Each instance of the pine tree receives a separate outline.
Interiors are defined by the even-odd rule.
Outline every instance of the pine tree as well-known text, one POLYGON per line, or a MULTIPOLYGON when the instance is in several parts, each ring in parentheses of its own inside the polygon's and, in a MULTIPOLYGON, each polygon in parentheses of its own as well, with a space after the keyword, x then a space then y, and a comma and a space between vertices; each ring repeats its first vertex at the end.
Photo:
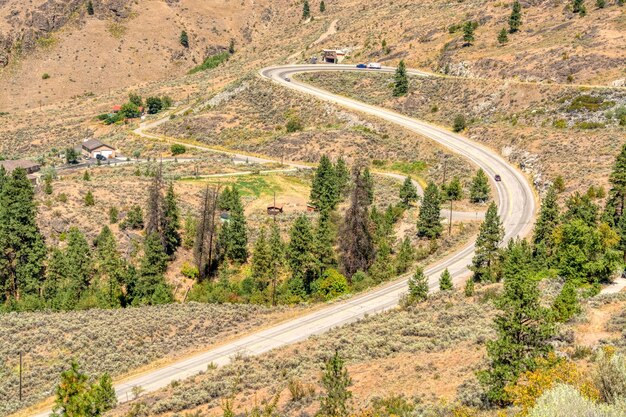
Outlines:
POLYGON ((83 175, 83 180, 86 181, 90 181, 91 179, 90 172, 87 170, 86 169, 83 175))
POLYGON ((272 305, 276 305, 276 289, 281 271, 285 265, 286 261, 286 249, 285 244, 281 236, 279 226, 275 223, 272 224, 269 241, 272 263, 271 285, 272 289, 272 305))
POLYGON ((89 287, 91 278, 93 274, 93 262, 90 248, 84 235, 77 228, 73 227, 69 230, 67 237, 68 244, 64 252, 66 260, 66 269, 65 274, 76 297, 77 302, 89 287))
POLYGON ((566 200, 566 210, 563 216, 563 222, 570 222, 574 220, 580 220, 590 226, 596 226, 599 215, 599 208, 587 194, 581 194, 577 191, 566 200))
POLYGON ((602 9, 606 7, 606 1, 604 0, 596 0, 596 7, 600 9, 602 9))
POLYGON ((0 285, 3 290, 0 294, 0 300, 7 302, 14 302, 26 295, 36 296, 40 291, 42 281, 44 277, 44 261, 46 257, 46 247, 36 221, 37 208, 34 199, 34 189, 24 169, 18 168, 12 172, 11 176, 0 175, 0 285))
MULTIPOLYGON (((332 267, 336 267, 337 263, 335 247, 336 235, 330 214, 327 210, 323 210, 320 214, 315 232, 314 252, 322 270, 332 267)), ((320 271, 320 276, 323 271, 320 271)))
POLYGON ((162 223, 161 227, 163 235, 164 247, 166 254, 171 257, 181 245, 181 237, 178 231, 180 227, 180 215, 173 186, 170 182, 165 198, 164 203, 162 223))
POLYGON ((586 6, 585 8, 584 0, 572 0, 572 9, 573 13, 576 13, 583 17, 586 15, 586 6))
POLYGON ((375 283, 379 283, 387 281, 395 275, 395 271, 394 264, 391 257, 391 248, 389 244, 385 239, 379 243, 376 253, 374 261, 369 270, 369 275, 375 283))
POLYGON ((569 281, 564 284, 561 291, 555 300, 552 307, 556 321, 561 322, 565 322, 580 312, 580 306, 577 298, 575 285, 569 281))
POLYGON ((310 18, 311 14, 310 13, 310 6, 308 0, 304 0, 302 18, 305 20, 309 18, 310 18))
POLYGON ((320 5, 320 13, 324 13, 326 11, 326 7, 325 2, 324 0, 321 0, 320 5))
POLYGON ((418 195, 417 190, 410 176, 406 176, 402 186, 400 189, 399 194, 402 203, 406 208, 410 207, 411 203, 418 201, 418 195))
POLYGON ((272 254, 270 246, 267 239, 265 228, 262 228, 254 246, 252 260, 252 274, 256 287, 260 291, 266 290, 272 278, 273 271, 272 254))
POLYGON ((330 360, 326 362, 325 371, 321 381, 325 392, 320 401, 320 406, 319 415, 327 417, 344 417, 350 415, 348 402, 353 395, 348 389, 352 382, 349 376, 343 360, 337 350, 334 355, 330 360))
POLYGON ((237 188, 233 188, 232 192, 233 204, 230 214, 230 217, 228 227, 226 254, 229 259, 234 262, 245 263, 248 257, 247 242, 248 244, 247 229, 247 224, 242 203, 237 188))
POLYGON ((554 248, 553 233, 559 223, 560 216, 555 187, 551 186, 548 190, 542 202, 538 218, 535 226, 533 238, 534 252, 534 258, 538 260, 543 266, 547 265, 548 259, 552 256, 554 248))
POLYGON ((100 292, 103 298, 103 303, 108 307, 116 307, 121 305, 123 301, 123 294, 121 288, 125 278, 126 269, 124 261, 118 251, 114 235, 108 226, 104 226, 102 230, 95 241, 96 250, 94 267, 100 282, 100 292))
POLYGON ((363 178, 363 184, 365 188, 367 195, 367 201, 368 205, 373 204, 374 200, 374 183, 373 178, 369 169, 369 167, 365 167, 362 174, 363 178))
MULTIPOLYGON (((517 0, 513 2, 511 14, 509 18, 509 32, 512 33, 518 32, 522 24, 521 13, 521 3, 517 0)), ((500 42, 503 43, 505 42, 500 42)))
POLYGON ((350 177, 349 171, 346 163, 343 157, 339 157, 336 162, 334 167, 336 182, 336 187, 339 198, 345 195, 348 189, 350 177))
POLYGON ((119 212, 117 208, 118 207, 112 206, 109 209, 109 223, 111 224, 115 224, 118 222, 119 218, 119 212))
POLYGON ((395 73, 393 95, 395 97, 400 97, 408 95, 409 86, 409 82, 407 74, 406 66, 404 60, 401 60, 397 68, 395 73))
POLYGON ((474 36, 474 23, 470 21, 467 21, 463 26, 463 39, 465 43, 465 45, 470 46, 475 39, 474 36))
POLYGON ((428 297, 429 289, 428 280, 424 273, 423 267, 418 266, 414 275, 408 280, 409 294, 410 298, 415 301, 425 301, 428 297))
POLYGON ((163 241, 162 229, 163 219, 164 200, 162 191, 164 186, 162 174, 162 164, 159 164, 152 178, 151 184, 148 189, 148 210, 146 224, 146 234, 148 235, 156 232, 163 241))
POLYGON ((470 278, 466 282, 464 290, 464 293, 466 297, 470 297, 474 295, 475 289, 475 287, 474 280, 470 278))
POLYGON ((497 40, 500 45, 503 45, 507 43, 508 41, 508 36, 506 28, 502 28, 500 32, 498 34, 497 40))
POLYGON ((453 289, 453 285, 452 281, 451 276, 447 268, 446 268, 441 275, 439 281, 439 287, 440 291, 448 291, 453 289))
POLYGON ((452 180, 449 185, 445 187, 445 194, 448 200, 458 201, 462 199, 463 195, 463 190, 459 178, 455 176, 452 180))
POLYGON ((290 285, 295 295, 303 296, 310 293, 310 286, 316 277, 316 273, 318 270, 318 264, 314 254, 314 250, 315 240, 310 221, 306 216, 302 215, 296 219, 291 228, 290 233, 290 237, 287 249, 287 258, 292 274, 290 285))
POLYGON ((620 248, 623 253, 624 259, 626 262, 626 227, 619 227, 626 224, 622 219, 626 217, 625 209, 626 207, 626 145, 623 145, 620 153, 617 157, 610 175, 609 180, 611 187, 608 194, 609 195, 605 212, 604 220, 608 222, 617 231, 620 236, 620 248))
POLYGON ((395 264, 396 272, 400 274, 407 272, 412 265, 415 260, 415 251, 408 236, 405 236, 401 243, 396 257, 395 264))
POLYGON ((516 381, 522 372, 535 370, 537 359, 546 355, 552 349, 549 340, 554 335, 554 326, 549 311, 541 305, 537 281, 530 272, 528 259, 532 255, 528 243, 522 240, 510 244, 507 250, 503 269, 504 285, 504 293, 496 304, 500 311, 495 321, 498 336, 496 340, 487 342, 487 351, 490 362, 489 368, 479 374, 479 378, 486 387, 488 399, 495 404, 504 405, 510 402, 504 390, 509 383, 516 381))
POLYGON ((112 380, 108 373, 105 373, 99 378, 98 383, 93 386, 91 395, 93 403, 92 404, 94 416, 101 416, 106 412, 113 409, 117 404, 117 399, 115 391, 113 387, 112 380))
POLYGON ((130 296, 133 305, 156 304, 164 304, 172 301, 172 297, 171 290, 165 281, 163 274, 167 267, 168 256, 165 252, 159 236, 155 231, 147 235, 144 242, 144 254, 142 259, 136 284, 130 296))
POLYGON ((198 223, 196 218, 189 212, 185 217, 183 229, 182 246, 186 249, 191 249, 193 248, 196 236, 198 223))
POLYGON ((439 237, 441 234, 443 229, 441 221, 441 200, 438 188, 434 182, 430 182, 424 191, 424 195, 420 209, 418 224, 418 235, 432 239, 439 237))
POLYGON ((353 171, 353 187, 350 199, 350 205, 346 211, 339 239, 339 248, 342 271, 346 277, 350 278, 358 271, 367 271, 373 262, 375 253, 374 248, 370 225, 369 207, 370 203, 369 188, 366 177, 357 166, 353 171))
POLYGON ((95 199, 93 194, 91 190, 90 191, 89 189, 84 198, 84 202, 85 206, 94 206, 95 204, 95 199))
POLYGON ((485 173, 482 169, 478 169, 476 176, 473 178, 470 190, 470 198, 471 202, 476 203, 483 203, 489 200, 490 190, 488 179, 485 173))
POLYGON ((326 155, 322 156, 319 164, 316 170, 311 189, 310 198, 311 203, 319 210, 334 210, 339 202, 339 196, 338 183, 333 164, 326 155))
POLYGON ((180 43, 183 47, 188 48, 189 46, 189 41, 187 32, 184 30, 182 30, 180 35, 179 40, 180 43))
POLYGON ((475 252, 470 269, 473 271, 473 279, 478 282, 492 282, 497 280, 498 276, 498 262, 500 255, 499 250, 499 246, 504 236, 504 231, 497 210, 497 206, 492 201, 486 213, 485 219, 481 225, 475 246, 475 252))
POLYGON ((93 4, 92 0, 89 0, 86 7, 88 15, 94 15, 94 13, 95 13, 93 4))

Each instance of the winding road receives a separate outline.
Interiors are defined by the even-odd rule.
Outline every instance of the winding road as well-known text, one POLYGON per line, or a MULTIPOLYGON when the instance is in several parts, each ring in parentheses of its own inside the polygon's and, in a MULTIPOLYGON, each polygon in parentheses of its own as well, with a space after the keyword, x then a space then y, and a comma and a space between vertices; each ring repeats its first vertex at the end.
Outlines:
MULTIPOLYGON (((226 365, 234 354, 257 355, 282 346, 298 342, 338 326, 355 321, 366 315, 378 313, 396 307, 401 296, 407 291, 407 276, 364 294, 355 296, 345 301, 337 302, 302 316, 160 368, 128 379, 114 386, 120 402, 131 400, 133 387, 141 387, 143 391, 153 391, 167 386, 173 381, 186 378, 206 370, 209 364, 226 365)), ((286 81, 297 73, 319 71, 356 71, 356 67, 337 65, 295 65, 266 68, 260 71, 261 76, 287 88, 311 95, 349 109, 381 118, 428 138, 463 156, 481 168, 492 178, 498 173, 503 181, 492 183, 497 195, 497 202, 501 218, 506 231, 505 241, 518 236, 524 236, 530 232, 536 209, 535 197, 532 189, 525 177, 495 152, 462 136, 452 133, 444 128, 436 126, 387 110, 334 94, 293 79, 286 81)), ((465 278, 474 252, 473 242, 446 259, 425 269, 431 288, 435 291, 441 271, 447 268, 458 285, 465 278)), ((408 71, 413 75, 429 76, 418 71, 408 71)), ((394 71, 391 67, 377 71, 394 71)), ((37 415, 47 416, 49 411, 37 415)))

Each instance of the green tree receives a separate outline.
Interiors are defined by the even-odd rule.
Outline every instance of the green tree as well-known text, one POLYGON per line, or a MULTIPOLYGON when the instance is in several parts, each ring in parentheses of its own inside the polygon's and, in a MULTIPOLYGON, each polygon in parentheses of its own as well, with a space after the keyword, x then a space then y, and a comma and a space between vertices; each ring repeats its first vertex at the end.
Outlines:
MULTIPOLYGON (((509 18, 509 32, 512 33, 519 31, 522 23, 521 3, 517 0, 513 2, 511 14, 509 18)), ((500 42, 503 43, 505 42, 500 42)))
POLYGON ((352 382, 349 376, 343 360, 338 351, 335 351, 335 355, 326 362, 325 371, 321 381, 325 392, 321 397, 319 415, 327 417, 343 417, 348 416, 350 411, 348 402, 353 395, 348 389, 352 382))
POLYGON ((418 236, 427 237, 431 239, 438 238, 441 234, 443 229, 441 221, 441 199, 438 188, 435 183, 431 181, 426 188, 420 209, 418 223, 418 236))
POLYGON ((131 102, 123 104, 119 112, 121 119, 126 118, 128 119, 137 118, 141 116, 141 112, 139 108, 140 107, 135 104, 131 102))
POLYGON ((87 3, 86 7, 88 15, 94 15, 94 13, 95 13, 93 4, 92 0, 89 0, 87 3))
POLYGON ((143 229, 144 225, 143 211, 140 205, 133 205, 130 209, 126 214, 126 216, 120 225, 121 228, 124 229, 138 230, 143 229))
POLYGON ((555 230, 559 223, 560 216, 555 187, 551 186, 548 190, 542 202, 538 218, 535 227, 532 241, 534 248, 534 256, 541 264, 545 266, 552 255, 554 250, 554 246, 553 235, 555 230))
POLYGON ((187 213, 185 217, 183 229, 182 246, 188 250, 193 248, 197 231, 198 221, 191 213, 187 213))
POLYGON ((254 245, 252 259, 252 274, 257 290, 262 291, 266 289, 270 283, 274 272, 271 248, 268 241, 265 228, 261 228, 259 236, 254 245))
POLYGON ((84 198, 84 202, 85 206, 94 206, 95 204, 95 199, 93 194, 91 190, 90 191, 89 189, 84 198))
POLYGON ((522 372, 535 370, 537 358, 543 357, 552 350, 549 340, 554 334, 555 328, 549 310, 542 306, 536 278, 531 274, 528 260, 531 255, 531 248, 525 240, 511 241, 506 251, 503 269, 504 285, 504 294, 497 300, 496 305, 500 311, 495 320, 497 335, 495 340, 487 342, 487 351, 490 363, 488 369, 479 373, 479 379, 487 389, 487 397, 492 403, 502 405, 508 404, 509 400, 504 389, 508 384, 516 381, 522 372))
POLYGON ((129 93, 129 103, 133 104, 134 106, 139 107, 143 106, 143 100, 141 96, 133 92, 129 93))
POLYGON ((164 201, 162 225, 161 227, 162 231, 165 252, 168 256, 172 257, 181 244, 181 237, 179 232, 180 226, 180 215, 172 182, 169 184, 164 201))
POLYGON ((402 186, 399 192, 400 198, 403 205, 408 208, 412 203, 417 201, 419 196, 418 197, 417 189, 413 183, 413 181, 410 176, 406 176, 402 186))
POLYGON ((93 261, 90 247, 83 233, 77 227, 71 227, 67 235, 67 246, 64 252, 66 262, 65 269, 65 275, 69 281, 72 291, 75 295, 76 302, 81 298, 90 286, 90 281, 94 271, 93 261))
POLYGON ((118 222, 119 216, 119 211, 116 206, 111 206, 109 209, 108 216, 109 214, 109 223, 111 224, 115 224, 118 222))
POLYGON ((52 180, 50 177, 46 177, 44 180, 44 193, 48 195, 50 195, 53 193, 52 180))
POLYGON ((488 179, 485 173, 482 169, 479 169, 476 174, 472 181, 470 188, 470 198, 471 202, 476 203, 483 203, 489 200, 490 190, 488 179))
POLYGON ((170 151, 173 156, 184 154, 187 150, 185 146, 181 144, 172 144, 170 148, 170 151))
POLYGON ((336 267, 337 263, 336 253, 335 249, 336 233, 330 214, 327 210, 323 210, 320 214, 315 232, 314 252, 317 259, 322 270, 327 268, 336 267))
POLYGON ((310 6, 308 0, 304 0, 303 5, 302 19, 306 19, 310 18, 311 14, 310 13, 310 6))
POLYGON ((337 192, 340 198, 346 194, 350 180, 350 174, 346 163, 343 157, 339 157, 336 162, 334 167, 336 182, 336 186, 337 192))
POLYGON ((93 409, 95 416, 99 416, 112 409, 117 405, 117 399, 115 391, 113 387, 112 380, 108 373, 104 373, 99 379, 98 383, 92 386, 93 409))
POLYGON ((466 127, 466 121, 465 117, 461 114, 457 114, 454 119, 453 122, 453 131, 457 133, 463 131, 466 127))
POLYGON ((626 206, 626 145, 623 145, 621 151, 617 157, 610 175, 609 180, 611 187, 608 194, 608 199, 604 215, 604 220, 616 230, 620 237, 620 249, 623 253, 624 262, 626 259, 626 221, 623 220, 626 216, 625 210, 626 206))
POLYGON ((146 99, 146 105, 148 114, 156 114, 160 112, 163 108, 163 104, 161 98, 157 96, 151 96, 146 99))
POLYGON ((89 170, 85 170, 85 171, 83 175, 83 180, 85 181, 89 181, 91 180, 91 176, 89 170))
POLYGON ((447 268, 446 268, 441 275, 439 281, 439 287, 440 291, 448 291, 453 289, 453 284, 450 273, 449 272, 447 268))
POLYGON ((572 0, 572 9, 573 13, 576 13, 583 17, 586 15, 586 6, 585 8, 584 0, 572 0))
POLYGON ((395 264, 395 268, 397 273, 402 274, 408 271, 413 264, 415 260, 415 251, 408 236, 405 236, 401 243, 396 257, 395 264))
POLYGON ((126 265, 117 248, 117 244, 114 236, 111 230, 108 226, 104 226, 95 241, 95 251, 94 268, 98 277, 99 293, 102 306, 107 307, 117 307, 123 305, 125 302, 122 291, 122 286, 126 277, 126 265))
POLYGON ((74 164, 78 163, 79 153, 73 148, 67 148, 65 151, 65 158, 67 163, 70 164, 74 164))
POLYGON ((577 298, 575 285, 571 281, 564 284, 559 294, 554 301, 552 308, 557 322, 565 322, 580 312, 580 306, 577 298))
POLYGON ((470 269, 473 271, 473 280, 480 282, 493 282, 497 280, 499 274, 498 272, 500 253, 499 246, 504 236, 504 230, 497 212, 497 206, 492 201, 486 213, 485 219, 481 225, 475 246, 475 252, 470 269))
POLYGON ((290 287, 294 295, 303 297, 310 292, 311 283, 315 280, 318 267, 314 254, 315 239, 310 220, 305 215, 301 215, 296 219, 291 228, 290 233, 290 237, 287 249, 287 259, 292 273, 292 277, 290 281, 290 287))
POLYGON ((567 222, 578 219, 590 226, 595 226, 597 223, 599 215, 599 208, 593 201, 588 194, 581 194, 577 191, 566 200, 566 210, 563 216, 563 221, 567 222))
POLYGON ((325 2, 324 0, 321 0, 320 5, 320 13, 324 13, 326 11, 326 7, 325 2))
POLYGON ((379 244, 376 252, 374 261, 369 270, 369 275, 375 283, 379 283, 390 280, 395 274, 395 267, 391 257, 391 247, 385 238, 379 244))
POLYGON ((235 186, 231 191, 232 199, 232 206, 230 212, 230 216, 226 236, 227 236, 226 240, 227 244, 226 248, 226 256, 232 261, 241 263, 245 263, 248 257, 247 242, 248 244, 247 229, 247 224, 239 192, 235 186))
POLYGON ((502 28, 500 32, 498 33, 497 40, 500 45, 504 45, 504 44, 508 43, 508 36, 506 28, 502 28))
POLYGON ((445 195, 448 200, 458 201, 463 198, 463 192, 461 184, 459 178, 455 176, 451 181, 445 188, 445 195))
POLYGON ((320 162, 316 170, 311 189, 310 198, 311 203, 319 210, 334 210, 339 202, 339 196, 338 183, 334 166, 328 157, 324 155, 321 157, 320 162))
POLYGON ((281 236, 279 227, 278 227, 277 223, 273 223, 270 231, 269 242, 271 252, 272 266, 271 284, 272 288, 272 304, 276 306, 276 289, 281 272, 286 263, 286 249, 285 244, 281 236))
POLYGON ((0 300, 7 302, 13 302, 29 295, 35 296, 39 293, 44 275, 44 261, 46 257, 46 248, 43 237, 38 227, 36 219, 37 208, 34 199, 34 189, 24 169, 18 168, 9 176, 5 176, 3 169, 0 173, 0 288, 4 289, 0 295, 0 300))
POLYGON ((463 26, 463 39, 466 45, 470 46, 475 39, 474 36, 474 29, 475 31, 474 23, 470 21, 467 21, 463 26))
POLYGON ((394 97, 398 97, 407 96, 409 89, 409 82, 406 67, 404 60, 401 60, 397 68, 395 73, 393 95, 394 97))
POLYGON ((604 0, 596 0, 596 7, 600 9, 602 9, 606 7, 606 1, 604 0))
POLYGON ((189 40, 187 32, 184 30, 182 30, 179 37, 179 41, 182 46, 186 48, 189 48, 189 40))
POLYGON ((474 295, 475 291, 475 287, 474 280, 471 278, 467 280, 464 289, 464 293, 466 297, 470 297, 474 295))
POLYGON ((144 253, 136 282, 128 289, 132 305, 161 304, 172 302, 172 298, 171 290, 167 284, 163 275, 167 267, 168 257, 164 249, 158 233, 152 232, 147 235, 144 242, 144 253))
POLYGON ((423 267, 418 266, 414 274, 408 281, 409 295, 412 300, 417 301, 425 301, 428 297, 429 289, 428 280, 424 273, 423 267))

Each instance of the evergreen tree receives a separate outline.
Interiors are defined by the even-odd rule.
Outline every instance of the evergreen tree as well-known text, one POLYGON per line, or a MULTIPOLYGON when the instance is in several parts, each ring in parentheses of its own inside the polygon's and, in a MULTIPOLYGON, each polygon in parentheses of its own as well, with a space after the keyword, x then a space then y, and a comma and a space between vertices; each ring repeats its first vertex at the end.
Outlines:
POLYGON ((439 281, 439 287, 440 291, 448 291, 453 289, 453 284, 450 273, 449 272, 447 268, 446 268, 441 275, 439 281))
POLYGON ((245 263, 248 257, 247 242, 248 244, 247 229, 247 224, 242 203, 237 188, 233 188, 232 192, 233 205, 230 213, 230 217, 227 230, 227 239, 226 254, 229 259, 234 262, 245 263))
POLYGON ((534 252, 534 256, 541 264, 545 266, 548 260, 552 255, 554 248, 553 233, 559 223, 560 216, 555 187, 551 186, 548 190, 542 202, 538 218, 535 226, 533 238, 534 252))
POLYGON ((119 216, 119 212, 117 208, 118 207, 112 206, 109 209, 109 223, 111 224, 115 224, 118 222, 119 216))
POLYGON ((485 219, 481 225, 475 246, 475 252, 470 269, 473 271, 473 280, 480 282, 493 282, 497 280, 498 276, 498 261, 500 257, 499 246, 504 236, 504 231, 497 210, 497 206, 492 201, 486 213, 485 219))
POLYGON ((455 176, 451 181, 445 188, 445 194, 448 200, 458 201, 462 199, 463 195, 463 190, 459 178, 455 176))
POLYGON ((114 408, 117 404, 117 399, 115 391, 113 387, 112 380, 108 373, 104 373, 99 379, 98 383, 92 386, 92 396, 93 400, 92 407, 93 405, 94 416, 99 416, 104 415, 104 413, 114 408))
POLYGON ((187 213, 185 217, 183 229, 182 246, 186 249, 191 249, 193 248, 197 232, 197 228, 198 224, 197 220, 191 213, 187 213))
MULTIPOLYGON (((522 24, 521 13, 521 5, 519 1, 515 0, 512 6, 512 10, 511 14, 509 18, 509 32, 512 33, 518 32, 522 24)), ((505 42, 500 42, 503 43, 505 42)))
POLYGON ((474 295, 475 289, 475 287, 474 280, 470 278, 466 282, 464 290, 464 293, 466 297, 470 297, 474 295))
POLYGON ((180 43, 183 47, 188 48, 189 46, 189 41, 187 32, 184 30, 182 30, 180 35, 179 40, 180 43))
POLYGON ((362 176, 363 184, 365 188, 367 196, 367 201, 368 205, 373 204, 374 200, 374 183, 373 178, 368 166, 364 168, 362 176))
POLYGON ((565 322, 580 312, 580 306, 577 298, 575 285, 570 281, 565 283, 561 290, 561 291, 554 301, 552 308, 556 321, 561 322, 565 322))
POLYGON ((418 227, 418 236, 427 237, 431 239, 438 238, 441 234, 443 229, 441 221, 441 200, 438 188, 434 182, 430 182, 424 191, 424 195, 419 214, 418 227))
POLYGON ((325 2, 324 0, 321 0, 320 5, 320 13, 324 13, 326 11, 326 7, 325 2))
POLYGON ((180 215, 173 186, 170 182, 165 198, 164 203, 162 223, 161 229, 163 234, 164 248, 167 255, 171 257, 181 245, 181 237, 178 231, 180 227, 180 215))
POLYGON ((337 350, 334 355, 330 360, 326 362, 325 371, 321 381, 325 392, 321 397, 319 415, 327 417, 345 417, 350 414, 348 402, 353 395, 348 389, 352 382, 349 376, 343 360, 337 350))
POLYGON ((487 350, 490 363, 489 369, 481 372, 478 377, 486 387, 488 400, 496 404, 503 405, 508 404, 509 400, 504 389, 508 384, 516 381, 522 372, 535 370, 538 357, 543 357, 553 349, 549 342, 555 331, 549 310, 542 306, 536 278, 532 276, 528 260, 531 255, 531 249, 525 240, 511 241, 506 251, 503 269, 504 285, 504 294, 495 302, 500 312, 495 320, 497 339, 487 342, 487 350))
POLYGON ((67 237, 68 244, 64 254, 66 261, 66 266, 65 275, 68 279, 71 287, 76 297, 77 302, 89 287, 91 278, 93 274, 93 262, 91 254, 91 250, 84 235, 77 228, 73 227, 69 231, 67 237))
POLYGON ((290 286, 294 295, 304 296, 310 293, 310 285, 315 280, 318 269, 318 263, 314 255, 315 240, 310 221, 305 215, 301 215, 296 219, 291 228, 290 233, 290 237, 287 249, 287 259, 292 273, 292 277, 290 281, 290 286))
POLYGON ((27 295, 39 295, 44 273, 44 261, 46 257, 46 247, 36 221, 37 208, 34 199, 34 189, 24 169, 18 168, 9 176, 5 176, 3 170, 0 176, 0 286, 3 290, 0 294, 0 300, 7 302, 13 302, 27 295))
POLYGON ((146 234, 148 235, 153 233, 157 233, 163 242, 162 230, 164 205, 163 188, 164 184, 162 174, 162 164, 159 164, 154 174, 150 185, 148 189, 148 208, 146 224, 146 234))
POLYGON ((414 274, 408 281, 409 295, 412 300, 418 301, 423 301, 428 298, 429 288, 428 280, 424 273, 423 267, 418 266, 414 274))
POLYGON ((568 222, 579 219, 589 226, 595 226, 597 223, 599 215, 599 209, 598 207, 587 194, 582 195, 577 191, 566 200, 566 210, 563 216, 563 222, 568 222))
POLYGON ((393 95, 395 97, 399 97, 408 95, 409 86, 409 82, 406 67, 404 60, 401 60, 397 68, 395 73, 393 95))
POLYGON ((476 203, 483 203, 489 200, 490 188, 487 176, 482 169, 479 169, 476 174, 472 181, 470 189, 470 198, 471 202, 476 203))
POLYGON ((258 238, 254 246, 252 260, 252 273, 256 287, 260 291, 266 290, 272 278, 273 270, 272 252, 267 239, 265 228, 262 228, 258 238))
POLYGON ((406 176, 402 186, 399 192, 401 201, 404 207, 410 207, 411 203, 418 201, 418 196, 417 189, 413 183, 413 181, 410 176, 406 176))
POLYGON ((310 13, 310 6, 308 0, 304 0, 302 18, 306 20, 306 19, 310 18, 311 14, 310 13))
MULTIPOLYGON (((323 210, 320 214, 315 234, 314 253, 319 262, 321 270, 325 269, 336 266, 337 262, 335 248, 336 233, 331 218, 330 214, 327 210, 323 210)), ((322 270, 319 274, 321 275, 322 270)))
POLYGON ((134 106, 139 107, 143 106, 143 100, 141 96, 135 93, 131 92, 130 94, 129 92, 129 103, 133 104, 134 106))
POLYGON ((572 0, 572 9, 573 13, 579 14, 583 18, 586 14, 586 8, 584 2, 584 0, 572 0))
POLYGON ((48 195, 51 195, 53 192, 52 182, 52 178, 50 177, 46 177, 44 180, 44 193, 48 195))
POLYGON ((339 157, 336 162, 334 167, 336 182, 336 187, 339 198, 345 195, 348 189, 350 177, 349 171, 346 163, 343 157, 339 157))
POLYGON ((604 220, 616 230, 620 236, 620 249, 623 253, 624 261, 626 261, 626 227, 619 227, 626 224, 622 219, 626 217, 625 213, 626 201, 626 145, 623 145, 620 153, 617 157, 610 175, 609 180, 611 187, 608 194, 608 199, 605 211, 604 220))
POLYGON ((273 223, 270 233, 269 242, 271 252, 272 266, 271 282, 272 290, 272 305, 276 305, 276 289, 281 271, 286 262, 286 249, 285 244, 281 236, 279 226, 275 223, 273 223))
POLYGON ((389 244, 385 239, 378 246, 373 264, 370 266, 369 275, 375 283, 379 283, 387 281, 392 278, 395 274, 394 264, 391 258, 391 248, 389 244))
POLYGON ((102 230, 96 239, 95 244, 96 248, 95 255, 95 262, 94 266, 98 277, 104 306, 111 307, 116 307, 122 305, 123 301, 123 295, 121 287, 124 281, 126 272, 125 263, 118 251, 114 235, 108 226, 104 226, 102 230))
POLYGON ((85 170, 84 174, 83 175, 83 180, 86 181, 90 181, 91 179, 90 173, 89 170, 85 170))
POLYGON ((467 46, 471 45, 474 40, 475 40, 474 35, 474 29, 475 31, 474 23, 470 21, 467 21, 463 26, 463 39, 465 43, 467 46))
POLYGON ((345 276, 350 279, 357 271, 367 271, 374 260, 375 253, 374 248, 370 225, 369 206, 371 202, 369 194, 370 189, 365 174, 362 174, 360 169, 357 166, 353 171, 353 187, 350 199, 350 205, 346 211, 339 239, 339 248, 342 270, 345 276))
POLYGON ((132 290, 130 296, 133 305, 156 304, 162 304, 171 302, 173 297, 171 291, 164 278, 164 273, 167 267, 168 256, 165 252, 159 236, 156 232, 148 234, 144 242, 144 254, 141 263, 136 283, 132 290))
POLYGON ((498 34, 497 40, 500 45, 503 45, 507 43, 508 41, 508 36, 506 28, 502 28, 500 32, 498 34))
POLYGON ((333 164, 328 157, 324 155, 321 159, 319 164, 316 170, 311 189, 310 198, 311 203, 320 211, 327 210, 334 210, 339 202, 339 196, 338 183, 333 164))
POLYGON ((85 206, 94 206, 95 204, 95 199, 93 194, 91 190, 90 191, 89 189, 84 198, 84 202, 85 206))
POLYGON ((596 0, 596 7, 600 9, 602 9, 606 7, 606 1, 604 0, 596 0))
POLYGON ((95 13, 93 4, 92 0, 89 0, 86 7, 88 15, 94 15, 94 13, 95 13))
POLYGON ((396 258, 395 267, 397 273, 402 274, 408 271, 411 266, 415 260, 415 251, 408 236, 405 236, 401 243, 396 258))

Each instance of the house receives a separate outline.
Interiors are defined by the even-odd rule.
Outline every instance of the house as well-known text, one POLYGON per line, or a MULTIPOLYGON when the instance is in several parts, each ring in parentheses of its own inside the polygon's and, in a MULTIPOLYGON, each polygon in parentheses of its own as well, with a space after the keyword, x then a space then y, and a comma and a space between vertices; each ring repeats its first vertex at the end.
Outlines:
POLYGON ((326 63, 333 63, 337 64, 342 62, 346 56, 346 52, 342 50, 336 49, 324 49, 322 52, 322 61, 326 63))
POLYGON ((15 169, 20 168, 24 169, 26 171, 28 179, 34 184, 37 183, 40 175, 37 173, 40 171, 41 165, 36 162, 28 160, 9 160, 7 161, 0 161, 0 165, 4 168, 7 174, 12 173, 15 169))
POLYGON ((81 151, 86 157, 91 158, 95 158, 99 155, 101 155, 108 159, 116 157, 116 149, 109 145, 105 144, 98 140, 93 138, 84 140, 81 146, 81 151))

